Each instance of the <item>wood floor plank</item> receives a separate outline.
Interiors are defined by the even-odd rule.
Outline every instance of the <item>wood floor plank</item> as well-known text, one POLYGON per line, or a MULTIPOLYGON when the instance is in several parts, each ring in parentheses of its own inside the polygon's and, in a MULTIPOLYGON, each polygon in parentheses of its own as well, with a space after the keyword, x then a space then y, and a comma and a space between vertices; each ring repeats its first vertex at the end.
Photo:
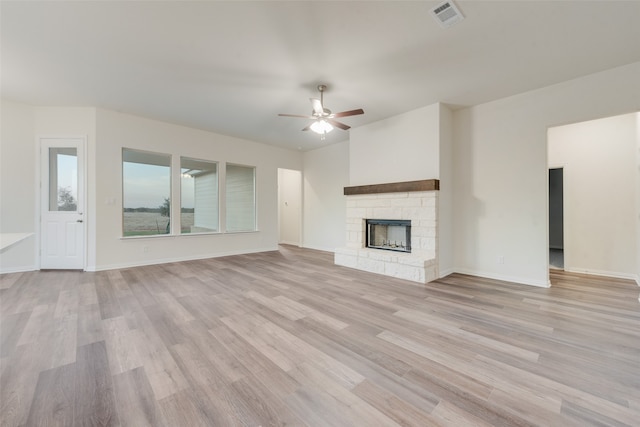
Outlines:
POLYGON ((427 427, 440 425, 430 414, 412 405, 386 390, 367 380, 365 380, 356 386, 353 391, 359 397, 380 411, 400 425, 407 426, 423 426, 427 427))
POLYGON ((28 419, 26 425, 39 426, 61 426, 61 427, 73 425, 75 421, 74 417, 75 385, 75 364, 70 364, 48 370, 42 371, 39 376, 28 419))
POLYGON ((116 289, 109 279, 109 272, 98 272, 95 277, 96 285, 96 292, 102 319, 106 319, 121 316, 122 314, 116 294, 116 289))
MULTIPOLYGON (((184 342, 184 336, 178 324, 174 321, 174 317, 169 312, 170 309, 165 309, 161 304, 155 304, 144 307, 144 313, 166 347, 184 342)), ((134 322, 137 326, 137 320, 143 316, 141 315, 133 315, 134 322)))
POLYGON ((243 378, 233 383, 232 387, 235 391, 238 397, 248 405, 259 421, 259 425, 275 425, 298 426, 307 426, 291 409, 286 406, 279 397, 273 394, 267 386, 258 381, 251 381, 247 378, 243 378))
POLYGON ((147 326, 139 335, 134 344, 138 355, 144 367, 155 396, 158 401, 162 399, 189 387, 187 382, 168 349, 158 337, 156 333, 147 326))
POLYGON ((26 326, 31 314, 30 312, 20 312, 22 313, 11 314, 3 317, 0 327, 0 358, 9 357, 14 351, 25 327, 26 326))
POLYGON ((79 308, 78 315, 77 338, 77 346, 81 346, 101 341, 105 339, 100 311, 98 304, 81 305, 79 308))
POLYGON ((139 367, 113 376, 114 392, 120 422, 123 427, 161 427, 165 426, 164 419, 161 414, 160 408, 155 398, 147 377, 143 367, 139 367))
POLYGON ((114 395, 113 382, 109 369, 107 349, 103 341, 78 347, 75 369, 74 424, 81 426, 116 426, 120 424, 114 395))
POLYGON ((217 368, 201 350, 194 343, 187 343, 185 344, 178 344, 171 347, 171 353, 183 374, 190 384, 207 385, 211 384, 215 387, 222 388, 229 386, 229 382, 225 381, 223 376, 217 368))
POLYGON ((2 358, 2 373, 0 377, 0 426, 20 426, 25 424, 31 408, 36 387, 40 372, 46 369, 42 360, 41 350, 36 342, 17 347, 10 357, 2 358))
POLYGON ((52 327, 53 310, 51 306, 43 305, 37 305, 32 311, 28 321, 24 328, 17 345, 19 346, 39 341, 44 336, 49 335, 53 332, 52 327))
POLYGON ((233 314, 230 312, 223 311, 218 304, 220 299, 205 293, 204 295, 188 295, 177 299, 183 307, 190 312, 194 318, 202 322, 209 329, 224 325, 220 320, 221 316, 233 314))
POLYGON ((402 309, 393 314, 397 316, 435 330, 442 334, 450 337, 455 336, 466 342, 473 342, 479 345, 485 346, 497 352, 504 353, 534 361, 538 360, 539 354, 535 352, 508 344, 482 335, 470 332, 460 327, 461 326, 444 318, 413 310, 402 309))
POLYGON ((161 292, 154 295, 157 301, 159 306, 163 307, 163 309, 174 323, 178 324, 191 321, 195 319, 193 315, 181 305, 179 301, 175 299, 173 295, 167 292, 161 292))
MULTIPOLYGON (((423 370, 412 370, 404 376, 416 384, 417 384, 435 391, 436 394, 441 397, 441 401, 455 402, 454 406, 460 409, 462 414, 472 414, 474 418, 479 418, 485 423, 495 426, 530 426, 535 425, 527 420, 517 416, 510 409, 479 398, 465 390, 449 384, 423 370)), ((463 425, 470 422, 466 421, 463 425)))
POLYGON ((224 350, 224 357, 217 357, 216 360, 226 360, 227 365, 232 360, 236 361, 243 367, 241 368, 234 364, 230 369, 225 366, 224 375, 228 378, 229 382, 235 382, 245 377, 250 373, 257 378, 268 378, 270 388, 275 394, 285 395, 293 392, 298 385, 292 378, 284 373, 277 365, 267 358, 248 342, 226 327, 217 327, 208 331, 215 339, 216 347, 222 347, 224 350), (228 374, 234 372, 233 376, 228 374))
POLYGON ((137 351, 136 344, 141 339, 139 330, 133 330, 129 329, 125 318, 122 316, 111 318, 102 321, 105 338, 106 349, 109 356, 108 361, 111 375, 116 375, 143 366, 142 360, 137 351))
POLYGON ((353 427, 355 421, 347 416, 348 411, 348 407, 323 391, 313 387, 301 387, 297 391, 286 398, 285 402, 290 409, 301 419, 311 426, 353 427))
MULTIPOLYGON (((412 363, 400 362, 392 357, 380 352, 355 333, 343 338, 331 335, 327 337, 318 334, 314 331, 304 334, 313 336, 313 341, 319 349, 348 366, 358 366, 358 372, 366 378, 363 382, 367 381, 378 385, 385 390, 400 397, 406 403, 428 411, 434 408, 439 401, 438 397, 426 389, 417 386, 406 380, 404 376, 412 367, 420 364, 420 360, 416 357, 412 357, 412 363)), ((433 370, 433 366, 429 366, 428 370, 433 370)), ((354 386, 354 390, 360 385, 354 386)), ((489 392, 484 393, 487 397, 489 392)))
POLYGON ((264 356, 285 372, 289 371, 294 368, 298 361, 302 360, 302 356, 296 353, 290 354, 284 351, 276 345, 274 337, 263 336, 256 328, 259 322, 266 322, 266 320, 260 320, 255 316, 242 316, 242 318, 223 318, 223 322, 234 332, 240 336, 248 342, 264 356))
POLYGON ((53 335, 51 338, 51 363, 50 367, 53 368, 75 362, 76 358, 78 319, 78 313, 68 314, 61 318, 54 318, 53 324, 54 328, 53 335))
POLYGON ((36 425, 209 426, 449 426, 637 426, 640 415, 640 289, 633 281, 551 271, 552 288, 539 288, 457 273, 424 285, 333 265, 332 253, 283 245, 275 251, 98 272, 47 271, 0 275, 0 427, 36 425))
MULTIPOLYGON (((514 367, 498 361, 478 356, 478 367, 487 366, 502 374, 501 375, 511 383, 520 384, 533 392, 544 396, 553 395, 558 396, 564 399, 589 408, 596 409, 598 413, 629 425, 634 425, 639 418, 637 413, 632 409, 628 408, 626 404, 620 404, 585 391, 568 386, 557 380, 544 377, 520 368, 514 367)), ((637 371, 630 375, 638 375, 637 371)))
POLYGON ((205 355, 212 364, 223 377, 221 380, 230 383, 246 376, 248 371, 242 364, 244 357, 244 353, 235 353, 218 340, 217 335, 211 333, 203 324, 198 321, 194 321, 182 326, 185 330, 185 335, 189 336, 189 341, 195 345, 203 355, 205 355))
POLYGON ((361 423, 365 425, 388 426, 392 427, 398 425, 395 421, 351 391, 356 385, 350 387, 338 378, 336 377, 334 373, 324 367, 316 365, 312 361, 298 365, 290 374, 299 382, 307 386, 311 386, 317 390, 322 390, 324 394, 332 397, 337 402, 341 404, 336 406, 340 412, 344 406, 350 408, 348 418, 354 423, 361 423))
POLYGON ((460 426, 489 427, 493 427, 494 424, 489 423, 471 413, 468 412, 452 404, 445 400, 442 400, 437 406, 431 414, 438 423, 438 425, 447 426, 460 426))
POLYGON ((54 318, 59 318, 73 315, 77 315, 79 302, 79 297, 78 288, 73 288, 75 289, 62 290, 59 294, 57 302, 54 313, 54 318))
POLYGON ((0 290, 3 290, 11 288, 14 284, 20 280, 26 273, 12 273, 10 274, 4 274, 0 275, 0 290))
POLYGON ((81 283, 78 287, 78 303, 80 307, 88 305, 98 305, 98 298, 94 280, 93 279, 93 274, 88 274, 85 282, 81 283))
POLYGON ((215 425, 215 420, 208 420, 206 416, 198 408, 188 390, 182 390, 160 399, 159 403, 162 413, 167 425, 172 426, 187 425, 195 427, 206 427, 211 425, 215 425))

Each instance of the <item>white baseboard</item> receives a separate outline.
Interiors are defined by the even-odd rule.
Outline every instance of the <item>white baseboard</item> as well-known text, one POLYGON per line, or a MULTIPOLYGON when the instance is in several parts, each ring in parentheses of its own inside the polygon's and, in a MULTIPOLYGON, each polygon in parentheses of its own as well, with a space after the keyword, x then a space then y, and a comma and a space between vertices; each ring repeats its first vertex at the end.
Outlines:
POLYGON ((327 252, 335 253, 335 248, 333 247, 330 248, 326 247, 314 246, 304 245, 304 244, 300 246, 302 248, 315 250, 327 252))
POLYGON ((448 268, 450 269, 443 270, 439 270, 439 278, 442 278, 447 276, 456 272, 453 268, 448 268))
POLYGON ((163 264, 178 262, 198 260, 202 259, 215 258, 227 256, 248 254, 253 253, 276 251, 278 250, 277 245, 276 247, 260 248, 250 250, 222 252, 188 257, 181 257, 138 261, 127 263, 121 263, 105 265, 99 265, 90 270, 88 267, 86 271, 92 271, 92 272, 126 268, 163 264))
POLYGON ((547 288, 551 286, 548 280, 545 281, 533 280, 529 278, 525 278, 516 276, 510 276, 475 270, 471 269, 461 268, 454 268, 452 272, 458 273, 481 277, 491 279, 504 281, 512 283, 547 288))
POLYGON ((34 265, 30 265, 28 266, 23 266, 7 268, 0 268, 0 274, 5 274, 18 273, 34 271, 38 270, 38 268, 34 265))
POLYGON ((280 244, 289 245, 293 246, 300 247, 300 243, 298 242, 286 241, 282 241, 277 244, 280 244))
POLYGON ((624 273, 608 271, 598 270, 579 268, 570 268, 565 266, 564 271, 569 272, 583 274, 601 276, 615 278, 633 280, 640 285, 639 280, 637 275, 628 273, 624 273))

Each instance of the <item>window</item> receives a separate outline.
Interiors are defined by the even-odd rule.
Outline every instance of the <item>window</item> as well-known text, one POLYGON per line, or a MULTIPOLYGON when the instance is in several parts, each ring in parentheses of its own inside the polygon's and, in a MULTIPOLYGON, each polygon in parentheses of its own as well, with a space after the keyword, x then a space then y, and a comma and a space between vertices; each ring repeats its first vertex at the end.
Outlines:
POLYGON ((218 211, 218 174, 217 163, 181 157, 181 233, 191 233, 214 232, 218 231, 219 218, 218 211))
POLYGON ((49 149, 49 211, 77 211, 78 183, 78 172, 77 149, 71 147, 65 148, 59 147, 53 148, 49 149))
POLYGON ((171 159, 171 155, 131 150, 124 148, 123 153, 123 236, 131 236, 169 234, 170 230, 171 159))
POLYGON ((255 167, 227 164, 226 169, 226 231, 232 232, 243 231, 254 231, 256 227, 255 190, 255 167))

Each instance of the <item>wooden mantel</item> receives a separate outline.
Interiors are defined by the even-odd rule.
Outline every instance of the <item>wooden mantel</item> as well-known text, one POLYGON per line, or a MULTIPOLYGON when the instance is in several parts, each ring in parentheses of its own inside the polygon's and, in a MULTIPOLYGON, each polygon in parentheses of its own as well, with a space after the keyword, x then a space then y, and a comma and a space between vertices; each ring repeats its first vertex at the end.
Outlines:
POLYGON ((439 191, 439 179, 431 179, 429 180, 424 180, 403 182, 379 184, 358 186, 344 187, 344 195, 358 195, 367 194, 390 193, 426 191, 439 191))

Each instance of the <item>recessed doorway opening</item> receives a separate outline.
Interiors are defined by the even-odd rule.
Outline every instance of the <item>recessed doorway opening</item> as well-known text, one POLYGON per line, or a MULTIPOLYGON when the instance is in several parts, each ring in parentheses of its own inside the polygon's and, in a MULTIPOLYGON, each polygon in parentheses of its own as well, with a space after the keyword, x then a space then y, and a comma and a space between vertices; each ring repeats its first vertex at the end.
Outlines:
POLYGON ((549 199, 548 203, 549 209, 549 268, 564 270, 564 229, 563 225, 564 217, 564 211, 563 206, 564 202, 563 189, 564 168, 549 168, 549 190, 548 195, 549 199))

